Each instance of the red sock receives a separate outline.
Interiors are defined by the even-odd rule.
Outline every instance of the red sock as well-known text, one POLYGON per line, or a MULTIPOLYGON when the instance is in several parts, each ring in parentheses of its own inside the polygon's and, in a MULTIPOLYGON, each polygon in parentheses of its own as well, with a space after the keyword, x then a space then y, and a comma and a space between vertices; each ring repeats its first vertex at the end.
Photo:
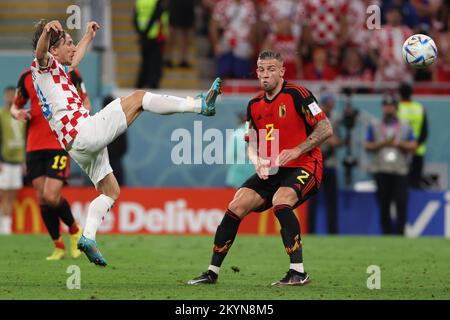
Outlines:
POLYGON ((58 248, 63 249, 64 251, 65 247, 64 243, 62 239, 62 238, 58 238, 60 239, 54 240, 55 247, 58 248))
POLYGON ((79 227, 78 227, 77 223, 73 223, 71 227, 69 228, 69 232, 71 235, 75 234, 79 231, 79 227))

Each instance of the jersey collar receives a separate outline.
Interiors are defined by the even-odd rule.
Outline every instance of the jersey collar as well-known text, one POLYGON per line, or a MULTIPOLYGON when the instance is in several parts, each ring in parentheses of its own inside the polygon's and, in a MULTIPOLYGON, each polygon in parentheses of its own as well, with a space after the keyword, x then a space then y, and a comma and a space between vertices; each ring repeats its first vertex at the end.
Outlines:
POLYGON ((272 99, 268 99, 266 95, 266 93, 264 93, 264 99, 266 103, 271 103, 275 100, 277 99, 277 98, 284 89, 286 85, 286 79, 285 81, 284 79, 283 84, 280 90, 272 99))

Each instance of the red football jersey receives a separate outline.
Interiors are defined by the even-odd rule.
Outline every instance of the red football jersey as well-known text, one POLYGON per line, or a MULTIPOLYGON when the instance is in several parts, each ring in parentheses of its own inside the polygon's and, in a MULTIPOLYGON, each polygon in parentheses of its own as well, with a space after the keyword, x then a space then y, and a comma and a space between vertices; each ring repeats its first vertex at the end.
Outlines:
MULTIPOLYGON (((52 131, 48 122, 43 115, 37 94, 34 87, 32 79, 31 70, 27 69, 21 76, 18 82, 14 104, 21 108, 30 100, 31 107, 30 110, 31 118, 28 122, 28 129, 26 149, 27 152, 50 149, 53 150, 57 150, 62 149, 53 132, 52 131)), ((77 70, 74 70, 69 73, 69 77, 77 89, 77 90, 83 102, 87 96, 87 93, 80 74, 77 70)))
MULTIPOLYGON (((258 153, 261 155, 267 155, 273 167, 277 154, 272 155, 272 143, 278 143, 279 152, 286 149, 291 149, 299 145, 304 142, 312 131, 316 123, 326 118, 325 114, 319 107, 316 99, 312 93, 303 87, 286 82, 284 82, 282 89, 272 100, 268 100, 263 92, 259 94, 249 102, 247 110, 247 119, 258 132, 258 153)), ((320 183, 322 172, 322 155, 319 146, 312 150, 287 163, 282 167, 302 167, 315 174, 320 183)))

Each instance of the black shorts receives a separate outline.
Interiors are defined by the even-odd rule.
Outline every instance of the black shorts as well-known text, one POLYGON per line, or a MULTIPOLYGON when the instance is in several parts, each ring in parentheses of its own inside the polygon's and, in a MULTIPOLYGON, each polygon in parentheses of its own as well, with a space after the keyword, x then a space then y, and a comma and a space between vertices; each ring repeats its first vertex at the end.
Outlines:
POLYGON ((195 0, 173 0, 169 2, 169 22, 170 26, 174 27, 185 28, 192 28, 195 23, 195 0))
POLYGON ((239 188, 248 188, 253 190, 259 194, 263 198, 265 202, 263 206, 253 211, 260 212, 265 211, 273 206, 272 199, 274 195, 280 187, 290 187, 296 191, 299 201, 294 205, 294 209, 318 192, 319 185, 315 175, 304 168, 296 168, 280 167, 277 173, 273 175, 269 175, 269 179, 265 180, 260 179, 256 173, 243 183, 243 185, 239 188))
POLYGON ((30 152, 27 152, 26 156, 27 176, 27 180, 31 181, 39 177, 43 176, 57 179, 61 180, 65 182, 69 176, 70 170, 70 159, 68 153, 64 150, 42 150, 30 152))

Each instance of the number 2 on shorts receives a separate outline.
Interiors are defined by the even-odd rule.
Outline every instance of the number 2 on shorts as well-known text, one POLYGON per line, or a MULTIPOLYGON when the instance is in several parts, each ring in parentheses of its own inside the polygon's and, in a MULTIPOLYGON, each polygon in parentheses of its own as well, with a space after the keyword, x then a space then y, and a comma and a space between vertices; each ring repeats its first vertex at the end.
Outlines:
POLYGON ((310 175, 307 171, 303 170, 301 170, 301 173, 298 177, 297 175, 297 180, 299 180, 301 184, 305 185, 305 180, 307 180, 308 179, 310 175))

